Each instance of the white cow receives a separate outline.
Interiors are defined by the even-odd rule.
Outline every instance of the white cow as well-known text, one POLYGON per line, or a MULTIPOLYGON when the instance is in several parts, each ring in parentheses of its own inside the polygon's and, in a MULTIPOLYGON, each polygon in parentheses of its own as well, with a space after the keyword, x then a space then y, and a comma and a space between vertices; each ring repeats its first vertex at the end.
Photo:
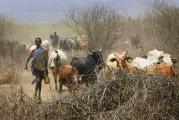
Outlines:
POLYGON ((131 65, 140 69, 143 69, 151 65, 152 62, 151 62, 144 58, 138 57, 136 57, 136 58, 132 60, 131 65))
POLYGON ((153 50, 148 52, 147 57, 147 59, 153 62, 153 63, 157 63, 159 58, 159 57, 163 56, 163 61, 170 65, 174 64, 173 63, 172 60, 171 55, 167 54, 162 51, 160 51, 156 49, 153 50))
POLYGON ((60 50, 56 50, 51 52, 49 57, 49 61, 48 66, 49 64, 50 69, 52 72, 55 82, 55 88, 57 91, 57 78, 59 75, 61 66, 65 65, 67 62, 67 57, 64 52, 65 51, 60 50))
POLYGON ((172 55, 166 54, 162 51, 160 51, 156 49, 153 50, 148 52, 146 60, 145 58, 136 57, 131 63, 131 65, 136 67, 140 69, 144 69, 149 66, 155 64, 159 62, 160 57, 162 57, 161 59, 167 64, 171 65, 172 66, 173 64, 171 56, 172 55))

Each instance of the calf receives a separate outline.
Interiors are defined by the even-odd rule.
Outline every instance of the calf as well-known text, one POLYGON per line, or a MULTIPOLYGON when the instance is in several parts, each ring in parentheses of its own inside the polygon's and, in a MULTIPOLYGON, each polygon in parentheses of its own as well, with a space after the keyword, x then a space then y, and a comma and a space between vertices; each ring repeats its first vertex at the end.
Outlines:
POLYGON ((65 65, 61 68, 60 73, 59 81, 60 85, 59 92, 63 91, 62 90, 62 87, 63 85, 67 87, 68 87, 69 92, 70 91, 74 90, 77 84, 77 78, 78 74, 77 70, 70 65, 65 65))

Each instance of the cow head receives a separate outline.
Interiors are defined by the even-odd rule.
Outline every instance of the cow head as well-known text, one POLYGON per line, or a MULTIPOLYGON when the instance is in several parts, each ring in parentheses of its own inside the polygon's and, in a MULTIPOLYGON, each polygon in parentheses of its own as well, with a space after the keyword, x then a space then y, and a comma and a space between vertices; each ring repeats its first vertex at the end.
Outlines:
POLYGON ((101 70, 104 65, 103 54, 102 56, 102 51, 93 51, 92 53, 91 51, 91 56, 93 59, 98 68, 98 70, 101 70))
POLYGON ((125 68, 123 67, 127 65, 128 62, 129 64, 129 60, 132 59, 129 55, 128 57, 128 52, 117 52, 113 53, 118 63, 118 67, 123 68, 125 68))
POLYGON ((50 68, 56 70, 58 70, 59 66, 60 68, 61 63, 61 59, 59 54, 58 51, 54 51, 51 55, 50 58, 50 68))
POLYGON ((176 58, 172 58, 171 60, 173 63, 177 63, 177 59, 176 58))

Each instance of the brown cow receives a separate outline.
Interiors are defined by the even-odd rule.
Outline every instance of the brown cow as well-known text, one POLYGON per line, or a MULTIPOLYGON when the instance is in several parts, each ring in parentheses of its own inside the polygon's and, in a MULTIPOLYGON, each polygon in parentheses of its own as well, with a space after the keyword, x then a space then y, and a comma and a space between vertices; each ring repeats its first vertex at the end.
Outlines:
POLYGON ((172 77, 176 76, 176 72, 172 66, 168 64, 163 61, 161 61, 157 64, 155 64, 150 66, 145 69, 145 70, 147 73, 148 74, 160 74, 168 76, 174 76, 172 77))
POLYGON ((110 54, 109 55, 106 62, 107 68, 106 66, 105 73, 107 78, 111 78, 115 76, 115 74, 118 70, 125 69, 129 71, 134 71, 132 70, 137 68, 132 67, 128 61, 128 60, 133 58, 125 56, 127 55, 127 52, 114 52, 110 54))
POLYGON ((77 84, 77 78, 78 74, 77 70, 70 65, 65 65, 61 68, 60 72, 60 76, 59 81, 60 85, 59 92, 63 91, 62 90, 62 87, 63 85, 69 88, 67 89, 70 91, 74 90, 77 84))

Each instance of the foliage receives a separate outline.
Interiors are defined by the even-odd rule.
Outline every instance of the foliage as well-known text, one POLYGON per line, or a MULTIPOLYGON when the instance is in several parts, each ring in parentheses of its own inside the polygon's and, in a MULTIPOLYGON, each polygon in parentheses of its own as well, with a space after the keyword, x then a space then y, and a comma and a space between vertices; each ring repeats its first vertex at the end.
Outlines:
POLYGON ((120 38, 121 35, 119 29, 121 25, 120 21, 122 17, 119 16, 115 10, 113 10, 107 7, 103 4, 99 2, 85 9, 77 10, 72 9, 68 11, 66 11, 66 15, 69 20, 67 23, 68 26, 74 30, 77 34, 81 35, 85 35, 87 36, 87 40, 91 49, 98 49, 102 47, 103 47, 106 49, 110 49, 115 41, 120 38))

